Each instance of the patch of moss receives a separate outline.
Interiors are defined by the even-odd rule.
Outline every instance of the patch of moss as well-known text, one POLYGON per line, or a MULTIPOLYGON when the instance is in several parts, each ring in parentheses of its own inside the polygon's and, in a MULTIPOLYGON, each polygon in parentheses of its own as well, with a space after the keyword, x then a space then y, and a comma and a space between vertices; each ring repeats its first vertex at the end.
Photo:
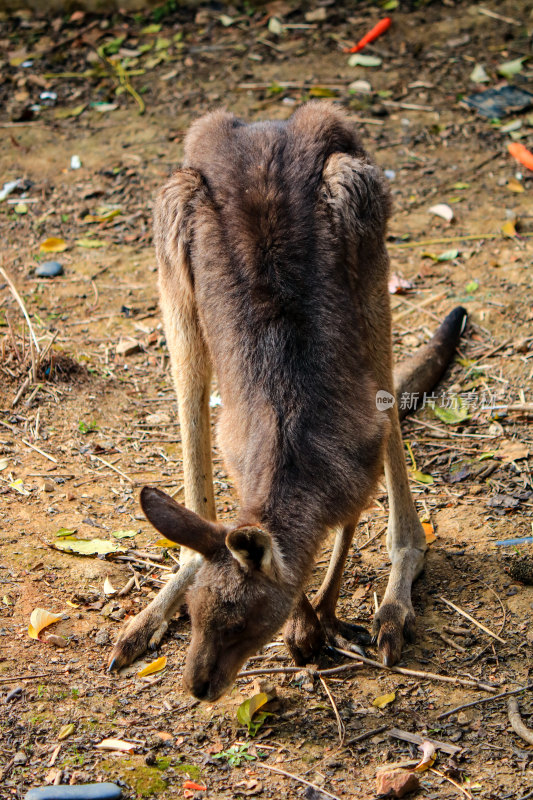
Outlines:
POLYGON ((163 771, 169 768, 171 764, 171 758, 169 757, 158 757, 157 759, 156 757, 156 762, 155 767, 160 770, 163 771))
MULTIPOLYGON (((149 798, 157 796, 167 791, 167 783, 161 776, 161 768, 154 766, 148 766, 139 758, 132 758, 123 761, 119 767, 120 776, 132 789, 140 798, 149 798)), ((115 772, 118 766, 116 762, 111 765, 110 762, 105 762, 101 765, 105 769, 106 765, 111 766, 110 771, 115 772)))
POLYGON ((191 780, 196 781, 200 778, 201 772, 200 768, 198 766, 191 764, 184 763, 182 764, 176 765, 175 769, 180 772, 185 773, 189 776, 191 780))

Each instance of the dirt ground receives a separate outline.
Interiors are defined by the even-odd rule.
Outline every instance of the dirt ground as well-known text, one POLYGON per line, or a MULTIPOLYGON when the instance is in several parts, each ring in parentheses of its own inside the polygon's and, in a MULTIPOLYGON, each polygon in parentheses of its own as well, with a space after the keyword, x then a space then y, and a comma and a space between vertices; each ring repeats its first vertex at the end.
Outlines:
MULTIPOLYGON (((525 58, 508 82, 524 88, 531 79, 532 4, 521 0, 396 4, 322 2, 316 6, 278 0, 266 6, 167 8, 147 16, 37 18, 28 14, 0 18, 0 183, 22 181, 0 204, 1 257, 0 290, 0 797, 19 798, 31 787, 51 783, 119 782, 126 798, 233 797, 375 798, 378 769, 421 757, 415 746, 389 734, 394 727, 459 748, 453 756, 441 749, 432 768, 420 774, 419 798, 524 798, 533 796, 533 748, 511 730, 505 698, 469 707, 439 719, 445 711, 492 695, 483 689, 366 666, 323 678, 340 718, 343 736, 323 682, 310 672, 266 674, 278 694, 255 738, 236 719, 238 704, 259 690, 252 677, 239 679, 232 693, 213 706, 196 703, 182 689, 180 677, 189 633, 187 618, 175 619, 157 653, 117 675, 106 674, 106 660, 125 618, 145 607, 175 563, 176 552, 164 548, 139 511, 138 490, 148 483, 181 495, 180 437, 157 296, 150 221, 155 190, 181 159, 183 134, 194 117, 223 104, 249 120, 286 117, 309 96, 349 108, 367 146, 390 177, 395 206, 389 237, 392 271, 412 284, 405 294, 392 294, 395 353, 400 360, 425 342, 439 320, 458 303, 468 308, 469 322, 456 359, 438 390, 447 415, 426 407, 403 424, 413 492, 431 541, 425 572, 414 587, 418 640, 405 648, 401 667, 481 682, 499 693, 531 684, 533 648, 531 542, 498 547, 497 540, 532 537, 532 331, 533 175, 506 152, 513 137, 533 149, 532 110, 496 120, 480 117, 461 102, 471 93, 506 84, 497 66, 525 58), (344 51, 388 13, 394 22, 385 35, 362 52, 381 63, 350 66, 344 51), (60 551, 63 528, 122 549, 96 558, 60 551), (5 275, 13 281, 28 312, 42 358, 33 377, 29 331, 5 275), (36 640, 28 635, 29 616, 38 607, 62 616, 36 640), (61 263, 65 274, 51 279, 36 276, 36 267, 52 259, 61 263), (136 672, 159 655, 168 657, 165 670, 141 679, 136 672), (110 736, 133 744, 128 754, 95 747, 110 736), (499 637, 487 634, 444 602, 449 600, 499 637), (428 210, 444 203, 455 213, 451 223, 428 210), (137 583, 122 597, 109 591, 123 588, 133 575, 137 583), (470 76, 483 65, 487 83, 476 84, 470 76), (382 709, 372 701, 394 693, 382 709)), ((339 602, 343 617, 370 626, 375 599, 384 593, 388 567, 383 537, 388 503, 383 489, 360 523, 339 602)), ((237 500, 218 455, 214 466, 219 518, 235 516, 237 500)), ((246 668, 279 669, 292 665, 279 641, 262 651, 246 668)), ((532 694, 517 694, 523 721, 533 728, 532 694)), ((349 663, 342 655, 324 652, 320 669, 349 663)), ((312 580, 317 587, 328 556, 325 551, 312 580)))

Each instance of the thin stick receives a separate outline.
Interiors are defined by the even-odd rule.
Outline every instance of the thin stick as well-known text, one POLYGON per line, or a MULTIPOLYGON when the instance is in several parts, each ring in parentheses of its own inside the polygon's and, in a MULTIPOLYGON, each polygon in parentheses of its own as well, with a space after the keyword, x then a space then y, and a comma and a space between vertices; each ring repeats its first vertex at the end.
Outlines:
POLYGON ((10 288, 12 293, 19 305, 27 322, 30 333, 38 354, 40 351, 36 336, 31 323, 28 313, 22 300, 17 290, 9 277, 3 268, 4 267, 0 267, 0 272, 4 277, 10 288))
POLYGON ((368 540, 360 546, 356 545, 358 552, 359 552, 365 549, 377 539, 380 538, 387 529, 387 526, 385 526, 368 540))
POLYGON ((517 700, 514 698, 509 698, 508 703, 508 715, 511 726, 517 735, 530 745, 533 745, 533 731, 528 728, 527 727, 522 720, 517 700))
POLYGON ((29 442, 25 439, 22 439, 22 442, 28 447, 32 449, 53 463, 58 464, 58 462, 55 458, 29 442))
POLYGON ((470 800, 473 800, 472 795, 463 787, 451 778, 442 773, 434 768, 430 768, 430 771, 435 774, 451 783, 470 800))
MULTIPOLYGON (((0 684, 16 682, 38 679, 45 677, 53 676, 57 676, 58 673, 54 672, 46 672, 37 674, 24 676, 16 675, 12 677, 6 678, 0 678, 0 684)), ((68 670, 72 670, 71 666, 68 670)))
POLYGON ((503 639, 481 623, 479 622, 466 612, 452 602, 441 596, 439 596, 439 600, 453 609, 458 613, 467 619, 472 623, 489 635, 497 640, 502 644, 506 644, 505 640, 503 639))
POLYGON ((475 680, 458 677, 452 677, 434 673, 414 670, 395 666, 391 667, 387 667, 381 663, 358 654, 353 653, 336 647, 332 647, 333 650, 352 659, 362 661, 363 663, 385 671, 416 677, 428 680, 435 680, 450 683, 458 683, 464 686, 483 689, 482 690, 493 693, 497 691, 496 688, 475 680))
POLYGON ((315 789, 318 793, 322 793, 333 800, 341 800, 338 796, 333 794, 318 786, 300 777, 279 768, 262 763, 256 763, 254 766, 266 769, 275 773, 279 774, 315 789))
MULTIPOLYGON (((503 238, 502 234, 487 233, 485 234, 481 234, 447 237, 443 237, 439 239, 421 240, 415 242, 399 243, 391 243, 387 245, 387 249, 408 249, 418 247, 423 247, 438 244, 444 244, 456 242, 503 238)), ((529 238, 533 237, 533 233, 522 233, 519 238, 529 238)))
POLYGON ((334 712, 337 723, 339 738, 340 746, 342 746, 344 742, 345 736, 345 727, 340 716, 334 699, 331 693, 327 684, 322 675, 320 675, 320 680, 330 702, 334 712))
POLYGON ((365 732, 347 741, 347 746, 352 746, 350 745, 356 744, 381 733, 387 730, 388 725, 383 725, 378 727, 371 730, 365 732))
MULTIPOLYGON (((271 674, 295 674, 303 671, 306 668, 300 667, 294 667, 283 667, 261 668, 245 670, 238 674, 237 678, 271 674)), ((351 664, 347 664, 336 667, 323 670, 309 670, 310 673, 319 677, 324 676, 330 676, 356 668, 360 668, 364 665, 355 662, 351 664)))
POLYGON ((498 13, 483 7, 478 7, 478 13, 509 24, 517 26, 520 26, 522 23, 512 18, 501 15, 498 13))
POLYGON ((480 698, 471 702, 457 706, 441 714, 435 719, 440 720, 467 708, 486 703, 493 702, 508 696, 521 693, 521 692, 533 689, 533 682, 523 687, 507 691, 488 697, 480 698))
POLYGON ((447 644, 459 652, 463 654, 467 652, 466 648, 460 645, 451 638, 447 636, 444 633, 440 632, 438 634, 441 639, 447 644))
POLYGON ((94 454, 91 454, 91 458, 98 460, 109 468, 128 481, 133 484, 136 482, 130 477, 112 464, 106 460, 94 454))
MULTIPOLYGON (((402 319, 410 314, 414 311, 422 308, 427 305, 434 304, 445 298, 448 294, 444 292, 436 295, 431 295, 421 301, 417 304, 412 304, 415 306, 407 309, 397 315, 394 315, 394 324, 398 323, 402 319)), ((401 306, 396 306, 394 310, 401 306)))

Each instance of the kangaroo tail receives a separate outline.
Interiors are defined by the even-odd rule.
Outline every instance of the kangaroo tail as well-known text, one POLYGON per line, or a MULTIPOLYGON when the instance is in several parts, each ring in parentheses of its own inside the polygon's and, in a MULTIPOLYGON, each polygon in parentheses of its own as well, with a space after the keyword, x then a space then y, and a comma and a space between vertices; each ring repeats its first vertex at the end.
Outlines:
POLYGON ((431 392, 434 387, 438 384, 451 360, 467 321, 467 311, 459 305, 448 314, 428 343, 418 350, 414 356, 398 366, 395 370, 394 377, 395 389, 400 420, 414 411, 421 402, 425 393, 431 392), (401 403, 401 396, 407 393, 410 397, 410 403, 401 403))

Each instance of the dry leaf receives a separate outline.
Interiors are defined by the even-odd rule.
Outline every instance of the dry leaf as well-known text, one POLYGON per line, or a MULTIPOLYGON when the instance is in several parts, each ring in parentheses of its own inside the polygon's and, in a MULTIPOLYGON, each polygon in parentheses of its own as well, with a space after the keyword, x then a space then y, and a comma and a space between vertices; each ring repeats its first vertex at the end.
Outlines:
POLYGON ((10 481, 9 486, 20 494, 26 496, 27 496, 31 493, 24 487, 22 479, 18 479, 11 482, 10 481))
POLYGON ((67 249, 67 245, 64 239, 54 237, 50 237, 43 241, 40 245, 40 251, 48 253, 56 253, 65 251, 67 249))
POLYGON ((372 701, 373 706, 380 709, 393 702, 396 697, 395 692, 379 696, 372 701))
POLYGON ((133 743, 122 740, 114 738, 107 738, 95 746, 98 748, 108 750, 112 750, 124 752, 133 752, 137 746, 133 743))
POLYGON ((168 549, 180 547, 180 545, 165 538, 160 538, 162 539, 158 539, 155 543, 155 546, 163 547, 168 549))
POLYGON ((109 577, 106 576, 103 589, 105 595, 108 596, 114 595, 117 591, 113 586, 109 578, 109 577))
POLYGON ((422 522, 422 526, 424 530, 425 534, 426 542, 427 544, 431 544, 432 542, 436 541, 436 537, 434 533, 434 527, 431 522, 422 522))
POLYGON ((75 729, 75 723, 71 723, 62 726, 58 734, 58 740, 60 741, 65 739, 74 733, 75 729))
POLYGON ((527 458, 529 456, 530 448, 523 443, 507 440, 503 444, 497 451, 495 455, 501 458, 503 463, 511 463, 511 462, 527 458))
POLYGON ((167 656, 162 656, 154 661, 147 665, 137 673, 138 677, 145 677, 161 670, 164 669, 167 663, 167 656))
POLYGON ((28 629, 28 634, 30 638, 38 640, 40 631, 61 619, 61 615, 55 614, 41 608, 35 608, 32 612, 28 629))
POLYGON ((393 273, 389 279, 388 286, 388 290, 390 294, 403 294, 410 290, 414 289, 413 283, 407 280, 395 273, 393 273))
POLYGON ((429 212, 440 217, 444 219, 448 222, 452 221, 454 217, 454 213, 452 209, 449 205, 442 203, 436 205, 429 208, 429 212))
POLYGON ((436 750, 433 744, 429 741, 425 741, 417 748, 422 751, 423 757, 421 761, 414 767, 414 772, 422 772, 430 768, 434 763, 436 759, 436 750))

